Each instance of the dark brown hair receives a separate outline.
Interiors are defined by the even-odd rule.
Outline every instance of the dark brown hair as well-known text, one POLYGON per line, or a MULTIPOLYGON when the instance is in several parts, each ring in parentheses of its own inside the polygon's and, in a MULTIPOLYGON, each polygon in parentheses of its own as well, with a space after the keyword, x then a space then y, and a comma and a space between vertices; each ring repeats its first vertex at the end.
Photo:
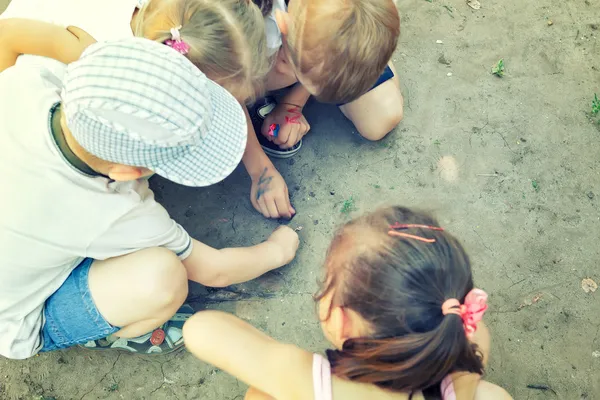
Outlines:
POLYGON ((291 60, 297 69, 319 92, 314 95, 320 102, 335 103, 345 103, 353 101, 368 91, 376 82, 390 60, 396 48, 400 32, 400 21, 398 12, 393 0, 304 0, 295 14, 286 39, 290 53, 291 60))
POLYGON ((372 331, 371 336, 347 340, 341 351, 329 350, 328 354, 335 376, 359 382, 374 384, 385 389, 402 392, 413 392, 437 385, 450 373, 458 370, 483 374, 482 357, 476 346, 467 339, 460 316, 454 314, 442 315, 442 304, 447 299, 456 298, 463 302, 466 295, 473 287, 472 273, 468 256, 459 241, 447 232, 416 228, 409 229, 406 233, 430 239, 435 239, 435 243, 425 243, 414 239, 388 236, 389 226, 394 223, 439 226, 437 221, 428 215, 400 207, 390 207, 359 218, 342 227, 333 240, 327 255, 327 274, 323 288, 316 297, 317 301, 332 293, 332 307, 339 306, 355 311, 368 323, 372 331))

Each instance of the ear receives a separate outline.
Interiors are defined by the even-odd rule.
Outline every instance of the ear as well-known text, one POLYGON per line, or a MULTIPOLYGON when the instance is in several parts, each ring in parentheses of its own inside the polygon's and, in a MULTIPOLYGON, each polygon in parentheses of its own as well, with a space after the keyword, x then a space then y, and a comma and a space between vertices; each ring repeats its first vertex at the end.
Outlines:
POLYGON ((334 345, 338 348, 341 349, 345 341, 353 336, 352 333, 352 323, 349 317, 347 310, 342 307, 337 306, 332 308, 328 323, 328 330, 334 345))
POLYGON ((291 20, 289 15, 287 12, 280 10, 276 10, 275 13, 275 19, 279 29, 283 35, 288 35, 289 29, 290 23, 291 25, 291 20))
POLYGON ((143 172, 142 168, 117 164, 111 165, 108 169, 108 175, 110 179, 117 181, 130 181, 138 179, 143 176, 143 172))

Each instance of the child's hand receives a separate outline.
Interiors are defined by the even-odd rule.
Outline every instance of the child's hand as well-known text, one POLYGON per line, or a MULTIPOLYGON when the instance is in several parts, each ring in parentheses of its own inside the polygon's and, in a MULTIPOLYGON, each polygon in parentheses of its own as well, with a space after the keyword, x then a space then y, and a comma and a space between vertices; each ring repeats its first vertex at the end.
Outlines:
POLYGON ((271 141, 277 144, 283 149, 291 148, 300 141, 303 137, 310 130, 310 126, 302 113, 302 108, 288 103, 279 103, 266 117, 262 127, 262 134, 271 141), (279 131, 277 137, 270 136, 269 132, 272 124, 279 124, 279 131))
POLYGON ((77 27, 73 26, 68 26, 67 29, 77 40, 79 44, 78 49, 72 49, 80 55, 75 58, 78 59, 86 48, 91 45, 97 42, 93 37, 83 30, 77 27))
POLYGON ((275 230, 267 240, 269 242, 273 243, 279 250, 279 255, 281 258, 280 266, 290 263, 294 258, 299 246, 299 238, 297 233, 292 229, 286 226, 281 226, 275 230))
POLYGON ((291 204, 287 185, 279 172, 271 165, 265 167, 260 175, 252 176, 251 198, 251 202, 255 209, 261 213, 266 218, 282 218, 291 219, 296 212, 291 204))

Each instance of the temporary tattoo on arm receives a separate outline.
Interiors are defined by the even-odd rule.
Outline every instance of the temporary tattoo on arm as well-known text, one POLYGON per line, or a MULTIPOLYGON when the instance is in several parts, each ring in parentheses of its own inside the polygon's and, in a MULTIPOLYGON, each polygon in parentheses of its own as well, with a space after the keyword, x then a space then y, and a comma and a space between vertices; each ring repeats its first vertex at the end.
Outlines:
POLYGON ((269 168, 264 168, 264 169, 260 177, 259 177, 257 194, 256 195, 256 199, 257 201, 266 193, 270 190, 269 185, 273 178, 272 176, 266 176, 268 169, 269 168))
POLYGON ((288 107, 287 112, 293 115, 291 116, 285 116, 285 119, 286 123, 293 124, 300 124, 299 120, 302 116, 302 113, 300 108, 295 106, 293 107, 289 108, 288 107))

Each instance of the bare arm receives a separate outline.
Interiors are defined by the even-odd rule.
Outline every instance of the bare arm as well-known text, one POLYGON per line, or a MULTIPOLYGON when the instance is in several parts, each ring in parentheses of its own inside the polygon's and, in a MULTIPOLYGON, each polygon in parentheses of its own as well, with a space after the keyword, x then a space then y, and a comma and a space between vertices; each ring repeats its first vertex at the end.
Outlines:
POLYGON ((273 269, 278 268, 289 263, 294 257, 298 247, 299 241, 297 233, 289 227, 282 226, 271 235, 268 240, 255 246, 235 248, 215 249, 196 240, 193 240, 193 248, 190 256, 183 261, 188 274, 188 279, 212 287, 223 287, 251 280, 273 269))
MULTIPOLYGON (((475 393, 478 391, 482 381, 480 375, 475 373, 459 372, 453 374, 453 381, 457 398, 463 399, 471 399, 475 398, 475 393)), ((490 345, 491 340, 489 330, 483 321, 478 323, 476 332, 471 340, 473 343, 477 344, 482 355, 484 368, 487 364, 489 359, 490 345)))
POLYGON ((93 38, 80 29, 74 27, 64 28, 60 26, 39 21, 18 18, 0 20, 0 72, 14 65, 18 56, 22 54, 37 55, 52 58, 64 63, 69 63, 77 60, 88 45, 94 42, 93 38))
POLYGON ((287 103, 299 106, 302 109, 308 101, 311 95, 309 91, 299 82, 282 98, 282 103, 287 103))
POLYGON ((242 161, 252 181, 250 197, 253 207, 262 214, 265 218, 284 218, 289 219, 295 214, 295 210, 291 204, 288 189, 284 179, 267 156, 261 146, 258 140, 251 121, 249 113, 246 107, 244 106, 247 121, 248 131, 248 136, 246 148, 242 161))
POLYGON ((255 399, 268 399, 267 395, 277 399, 296 400, 312 398, 312 354, 293 346, 280 343, 233 315, 215 311, 204 311, 197 314, 187 321, 183 329, 184 340, 189 351, 200 359, 225 371, 255 388, 262 393, 254 391, 255 399))

